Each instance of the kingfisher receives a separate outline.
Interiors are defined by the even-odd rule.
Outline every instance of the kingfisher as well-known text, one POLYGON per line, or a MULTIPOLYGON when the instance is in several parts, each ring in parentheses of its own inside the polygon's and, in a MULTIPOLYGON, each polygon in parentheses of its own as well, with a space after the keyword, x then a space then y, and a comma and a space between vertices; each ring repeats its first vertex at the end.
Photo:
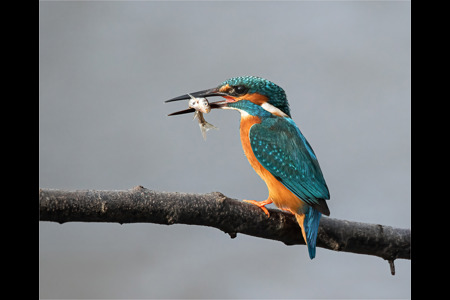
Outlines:
MULTIPOLYGON (((184 100, 192 97, 205 97, 222 96, 225 100, 210 103, 211 109, 226 109, 239 111, 241 116, 240 123, 240 138, 244 152, 250 164, 256 172, 266 183, 268 190, 268 197, 265 201, 243 200, 260 207, 269 218, 269 211, 264 207, 272 203, 282 210, 287 211, 295 215, 308 249, 310 260, 316 256, 316 242, 321 215, 331 215, 326 200, 330 199, 330 194, 316 155, 305 137, 292 119, 290 110, 285 91, 274 83, 261 77, 251 76, 242 76, 228 79, 216 87, 176 97, 164 102, 184 100)), ((169 115, 177 115, 196 111, 190 108, 169 115)))

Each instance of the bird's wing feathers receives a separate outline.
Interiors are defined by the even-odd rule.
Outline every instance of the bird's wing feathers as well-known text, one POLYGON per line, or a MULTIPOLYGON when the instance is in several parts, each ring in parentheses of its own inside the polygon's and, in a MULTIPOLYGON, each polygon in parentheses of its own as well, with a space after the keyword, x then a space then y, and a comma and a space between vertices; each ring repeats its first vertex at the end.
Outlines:
POLYGON ((250 130, 249 136, 252 149, 257 159, 261 164, 265 168, 285 186, 292 192, 308 204, 313 206, 320 205, 319 199, 329 199, 329 192, 315 154, 308 142, 293 121, 289 118, 274 117, 266 119, 261 123, 253 125, 250 130))

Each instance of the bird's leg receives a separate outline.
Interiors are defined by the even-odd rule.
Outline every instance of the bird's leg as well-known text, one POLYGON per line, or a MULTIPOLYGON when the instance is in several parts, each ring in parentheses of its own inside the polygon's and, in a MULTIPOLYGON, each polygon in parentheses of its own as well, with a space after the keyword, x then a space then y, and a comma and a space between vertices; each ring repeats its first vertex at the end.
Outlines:
POLYGON ((291 209, 287 208, 279 208, 282 210, 293 215, 295 215, 295 211, 294 213, 291 209))
POLYGON ((263 201, 249 200, 243 200, 243 201, 257 206, 262 209, 267 216, 270 217, 269 211, 265 208, 265 205, 271 204, 273 202, 270 198, 268 199, 263 201))

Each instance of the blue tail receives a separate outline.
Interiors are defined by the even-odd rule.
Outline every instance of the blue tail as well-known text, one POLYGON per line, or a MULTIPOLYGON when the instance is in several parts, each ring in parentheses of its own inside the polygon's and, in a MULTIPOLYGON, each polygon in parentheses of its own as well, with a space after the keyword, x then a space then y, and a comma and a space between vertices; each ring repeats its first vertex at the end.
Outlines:
POLYGON ((306 235, 308 251, 309 252, 310 260, 314 258, 316 254, 316 243, 321 213, 319 212, 315 209, 311 207, 309 207, 308 211, 305 215, 304 221, 303 224, 304 230, 306 235))

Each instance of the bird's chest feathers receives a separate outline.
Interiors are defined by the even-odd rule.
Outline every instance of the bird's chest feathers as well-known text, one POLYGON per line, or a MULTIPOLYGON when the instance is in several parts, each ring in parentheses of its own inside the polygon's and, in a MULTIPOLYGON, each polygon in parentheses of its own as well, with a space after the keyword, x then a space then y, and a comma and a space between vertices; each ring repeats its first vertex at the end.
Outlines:
POLYGON ((249 115, 241 115, 240 132, 241 141, 245 155, 249 161, 249 162, 256 172, 265 182, 269 191, 269 198, 273 201, 275 205, 281 208, 288 209, 295 212, 302 204, 300 200, 282 184, 267 170, 262 166, 255 156, 250 143, 249 134, 251 127, 255 124, 261 123, 261 118, 249 115))
POLYGON ((262 167, 256 158, 251 147, 249 136, 249 132, 251 127, 255 124, 261 123, 261 119, 259 117, 250 115, 241 115, 240 130, 240 137, 244 152, 250 163, 257 173, 261 176, 260 172, 261 172, 262 167))

